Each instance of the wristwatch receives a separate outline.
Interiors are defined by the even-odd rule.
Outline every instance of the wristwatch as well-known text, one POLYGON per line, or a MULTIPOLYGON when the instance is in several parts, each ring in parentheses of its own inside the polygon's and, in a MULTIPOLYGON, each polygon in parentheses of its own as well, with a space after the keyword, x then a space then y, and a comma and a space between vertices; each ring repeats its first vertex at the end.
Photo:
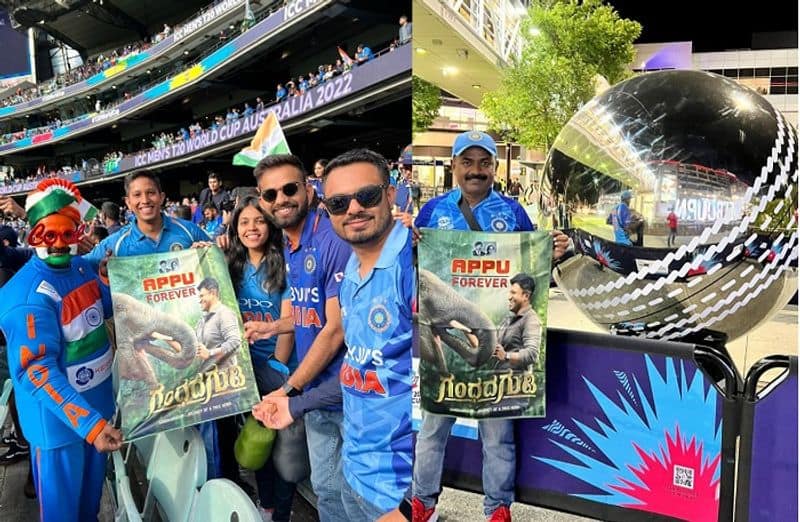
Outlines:
POLYGON ((285 392, 288 397, 293 397, 299 395, 301 392, 295 388, 287 381, 282 385, 281 389, 285 392))

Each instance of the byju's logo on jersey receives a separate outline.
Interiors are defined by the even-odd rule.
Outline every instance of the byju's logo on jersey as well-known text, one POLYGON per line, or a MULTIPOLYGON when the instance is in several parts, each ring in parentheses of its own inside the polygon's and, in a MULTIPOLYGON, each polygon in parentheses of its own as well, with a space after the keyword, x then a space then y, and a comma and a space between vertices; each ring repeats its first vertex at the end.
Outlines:
POLYGON ((78 369, 76 373, 76 383, 80 385, 80 386, 84 386, 89 383, 92 379, 94 375, 94 371, 90 368, 84 366, 78 369))
POLYGON ((92 327, 98 327, 102 322, 102 315, 96 306, 92 306, 84 312, 84 317, 88 325, 92 327))
POLYGON ((315 271, 316 267, 316 260, 313 254, 308 254, 304 260, 304 268, 307 274, 311 274, 315 271))
POLYGON ((374 330, 379 333, 385 332, 391 323, 391 315, 385 306, 381 304, 377 304, 372 307, 368 315, 368 325, 374 330))

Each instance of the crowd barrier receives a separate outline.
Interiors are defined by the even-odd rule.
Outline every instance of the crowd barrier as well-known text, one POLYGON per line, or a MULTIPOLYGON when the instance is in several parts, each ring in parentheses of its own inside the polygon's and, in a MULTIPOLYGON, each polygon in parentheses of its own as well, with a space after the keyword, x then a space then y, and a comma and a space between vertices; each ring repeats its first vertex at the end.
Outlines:
MULTIPOLYGON (((732 521, 736 445, 741 409, 741 378, 729 357, 722 351, 703 346, 572 331, 548 329, 546 365, 547 376, 546 417, 515 420, 517 451, 516 501, 611 521, 655 520, 732 521)), ((481 493, 481 441, 451 437, 446 451, 443 484, 481 493)))
POLYGON ((796 521, 798 517, 798 362, 797 356, 770 356, 756 363, 748 373, 745 383, 742 407, 740 453, 737 481, 736 522, 796 521), (756 387, 767 371, 780 369, 784 370, 759 392, 756 387))

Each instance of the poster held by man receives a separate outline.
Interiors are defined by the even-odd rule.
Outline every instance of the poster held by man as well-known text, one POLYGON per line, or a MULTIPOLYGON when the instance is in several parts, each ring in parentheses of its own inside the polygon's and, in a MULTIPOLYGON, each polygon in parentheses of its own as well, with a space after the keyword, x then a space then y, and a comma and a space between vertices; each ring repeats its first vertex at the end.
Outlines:
POLYGON ((259 399, 241 318, 223 254, 217 247, 188 249, 148 255, 109 258, 108 269, 113 301, 117 348, 115 373, 118 379, 117 397, 125 439, 131 440, 155 433, 195 424, 248 411, 259 399))
POLYGON ((552 240, 548 232, 495 233, 424 229, 419 247, 419 309, 417 319, 420 355, 419 378, 422 409, 432 413, 479 419, 492 418, 544 417, 545 413, 545 332, 552 240))

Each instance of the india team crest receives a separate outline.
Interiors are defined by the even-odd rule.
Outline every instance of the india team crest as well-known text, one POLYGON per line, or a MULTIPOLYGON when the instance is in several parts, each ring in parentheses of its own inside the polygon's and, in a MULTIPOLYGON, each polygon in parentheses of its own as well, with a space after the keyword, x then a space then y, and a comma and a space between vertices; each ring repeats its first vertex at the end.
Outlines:
POLYGON ((382 304, 377 304, 372 307, 368 315, 368 325, 374 330, 379 333, 385 332, 391 323, 391 316, 387 308, 382 304))
POLYGON ((500 218, 496 218, 492 220, 491 225, 492 230, 498 232, 504 232, 508 230, 508 225, 504 219, 500 218))
POLYGON ((313 254, 308 254, 304 260, 304 268, 307 274, 311 274, 315 271, 316 267, 316 260, 313 254))
POLYGON ((170 245, 169 250, 172 251, 178 251, 183 250, 183 245, 180 243, 174 243, 170 245))

